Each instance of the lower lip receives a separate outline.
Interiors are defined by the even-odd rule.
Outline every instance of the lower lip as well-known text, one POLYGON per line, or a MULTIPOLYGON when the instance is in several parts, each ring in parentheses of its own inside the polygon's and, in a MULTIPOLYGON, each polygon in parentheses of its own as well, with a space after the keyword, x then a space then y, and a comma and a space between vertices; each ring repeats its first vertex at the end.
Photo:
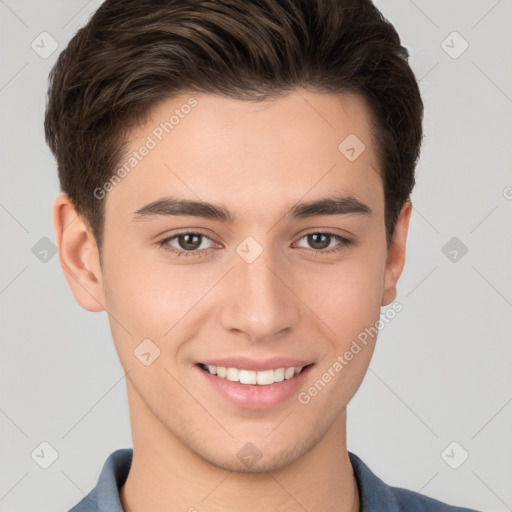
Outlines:
POLYGON ((268 385, 248 385, 237 382, 230 381, 212 374, 196 365, 196 369, 209 384, 226 399, 237 407, 252 409, 268 409, 274 407, 287 400, 298 391, 303 384, 314 364, 312 364, 290 379, 280 382, 268 385))

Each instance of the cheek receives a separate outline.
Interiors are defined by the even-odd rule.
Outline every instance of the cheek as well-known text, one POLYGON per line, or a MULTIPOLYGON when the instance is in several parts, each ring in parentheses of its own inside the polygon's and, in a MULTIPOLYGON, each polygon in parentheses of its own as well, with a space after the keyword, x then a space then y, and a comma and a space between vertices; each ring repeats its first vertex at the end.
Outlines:
POLYGON ((157 265, 148 258, 128 257, 118 258, 105 256, 104 289, 106 306, 111 317, 111 323, 114 339, 123 351, 147 338, 160 345, 169 347, 169 341, 174 333, 180 332, 180 337, 186 340, 189 334, 187 331, 196 327, 196 315, 200 313, 207 301, 201 302, 223 275, 222 269, 198 265, 188 265, 165 264, 160 259, 157 265), (122 340, 130 339, 130 343, 122 340))
POLYGON ((369 260, 367 264, 343 265, 325 275, 317 273, 309 278, 308 283, 315 283, 307 297, 310 307, 318 316, 322 324, 329 326, 326 332, 329 342, 318 346, 322 353, 315 375, 298 396, 298 402, 313 416, 317 415, 327 417, 335 415, 345 408, 359 387, 368 369, 375 346, 382 293, 382 280, 381 263, 369 260))
POLYGON ((363 329, 373 324, 379 319, 383 289, 384 264, 381 257, 377 257, 375 253, 366 256, 360 252, 338 264, 327 267, 319 267, 308 272, 307 281, 303 282, 304 297, 310 307, 330 329, 340 349, 363 329))

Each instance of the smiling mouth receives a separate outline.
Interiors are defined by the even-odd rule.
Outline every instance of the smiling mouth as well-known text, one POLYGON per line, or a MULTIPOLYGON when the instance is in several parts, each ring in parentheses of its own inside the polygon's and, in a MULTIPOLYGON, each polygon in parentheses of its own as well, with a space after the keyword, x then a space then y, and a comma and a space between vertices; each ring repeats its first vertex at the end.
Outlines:
POLYGON ((203 370, 222 379, 248 385, 257 385, 262 386, 269 385, 291 379, 302 372, 306 368, 312 365, 313 363, 304 366, 296 367, 284 367, 260 371, 248 370, 231 367, 230 368, 200 363, 197 365, 203 370))

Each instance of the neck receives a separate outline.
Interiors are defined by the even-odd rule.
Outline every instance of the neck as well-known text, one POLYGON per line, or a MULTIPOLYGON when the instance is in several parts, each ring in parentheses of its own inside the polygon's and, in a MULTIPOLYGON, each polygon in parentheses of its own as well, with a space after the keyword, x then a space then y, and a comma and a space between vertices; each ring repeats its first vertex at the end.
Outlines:
POLYGON ((133 443, 133 459, 127 479, 119 491, 124 512, 168 512, 170 508, 189 512, 248 511, 289 512, 299 510, 318 510, 320 504, 324 512, 357 512, 359 508, 359 498, 357 486, 346 447, 346 411, 342 412, 319 442, 301 457, 276 470, 258 473, 246 473, 229 471, 211 464, 195 453, 155 418, 133 391, 129 389, 129 396, 133 443))

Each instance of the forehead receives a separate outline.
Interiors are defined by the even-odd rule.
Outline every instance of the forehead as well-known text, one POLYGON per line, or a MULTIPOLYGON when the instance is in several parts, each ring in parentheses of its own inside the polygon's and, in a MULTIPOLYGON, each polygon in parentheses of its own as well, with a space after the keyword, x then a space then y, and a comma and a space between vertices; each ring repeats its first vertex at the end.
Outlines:
POLYGON ((195 200, 213 201, 230 207, 235 213, 261 216, 270 215, 274 210, 272 205, 291 205, 302 198, 309 200, 328 195, 351 194, 366 203, 373 203, 372 210, 383 210, 383 188, 371 133, 372 114, 364 99, 354 94, 332 95, 298 90, 293 93, 262 102, 243 101, 210 94, 184 94, 162 101, 149 112, 144 123, 134 129, 124 156, 116 170, 124 169, 107 196, 107 215, 121 204, 132 212, 146 204, 169 195, 195 200))

